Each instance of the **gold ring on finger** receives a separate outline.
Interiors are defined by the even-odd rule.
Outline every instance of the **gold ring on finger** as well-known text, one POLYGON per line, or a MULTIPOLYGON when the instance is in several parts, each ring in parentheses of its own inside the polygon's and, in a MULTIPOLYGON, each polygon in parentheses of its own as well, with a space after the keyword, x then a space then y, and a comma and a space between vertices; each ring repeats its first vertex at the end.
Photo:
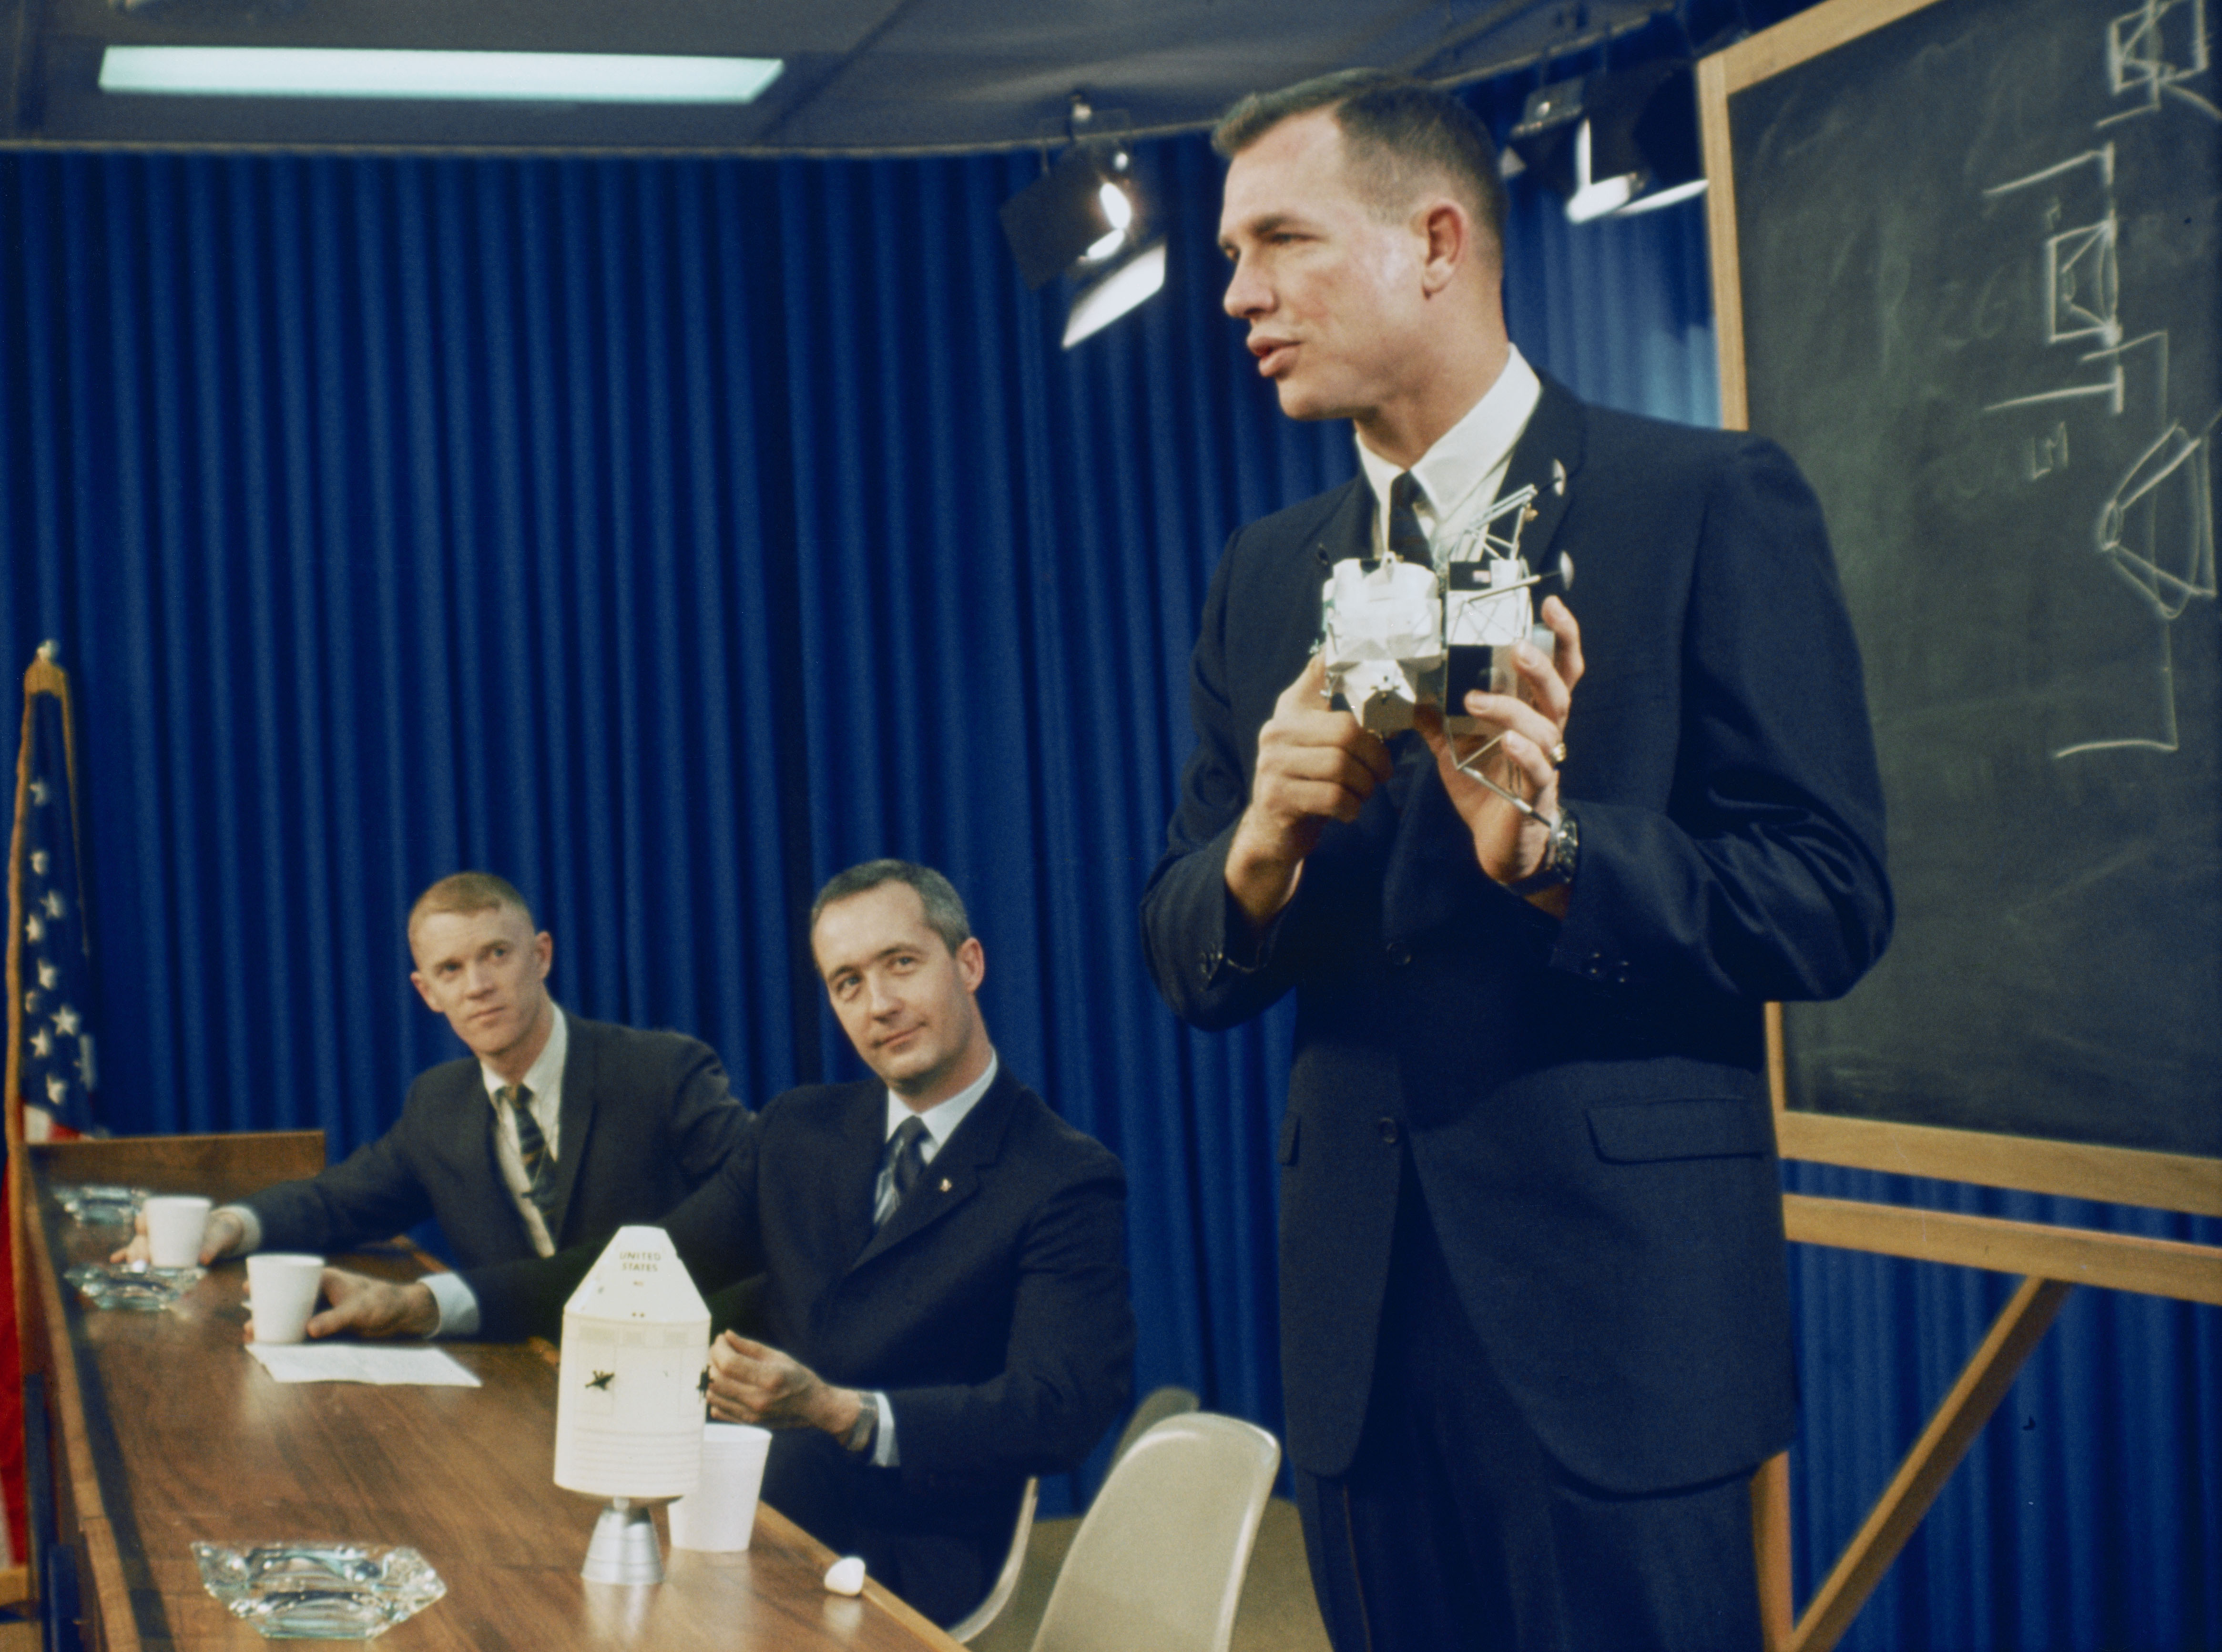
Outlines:
POLYGON ((1555 766, 1563 765, 1567 758, 1567 747, 1562 739, 1551 749, 1549 755, 1551 762, 1555 766))

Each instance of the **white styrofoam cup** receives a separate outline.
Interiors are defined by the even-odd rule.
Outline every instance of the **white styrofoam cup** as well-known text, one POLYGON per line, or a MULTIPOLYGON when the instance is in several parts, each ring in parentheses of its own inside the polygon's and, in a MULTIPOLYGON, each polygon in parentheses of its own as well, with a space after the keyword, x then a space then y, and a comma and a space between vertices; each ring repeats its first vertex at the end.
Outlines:
POLYGON ((771 1435, 756 1426, 711 1422, 705 1424, 702 1472, 696 1491, 673 1502, 669 1509, 670 1537, 674 1548, 714 1552, 733 1552, 748 1549, 771 1435))
POLYGON ((150 1266, 158 1268, 185 1268, 198 1266, 204 1228, 212 1202, 208 1198, 195 1196, 154 1196, 145 1199, 144 1207, 150 1266))
POLYGON ((247 1267, 254 1340, 266 1344, 298 1343, 304 1340, 305 1326, 315 1307, 324 1264, 322 1257, 282 1253, 259 1253, 248 1256, 247 1267))

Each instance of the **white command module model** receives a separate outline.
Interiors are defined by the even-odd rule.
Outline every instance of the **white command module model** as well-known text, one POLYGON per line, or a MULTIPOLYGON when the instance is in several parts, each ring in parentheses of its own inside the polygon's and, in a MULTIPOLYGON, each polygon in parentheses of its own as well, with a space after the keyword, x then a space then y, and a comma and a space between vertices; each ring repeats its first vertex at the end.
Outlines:
POLYGON ((663 1229, 622 1227, 566 1305, 563 1320, 554 1479, 562 1488, 612 1499, 597 1526, 583 1574, 591 1580, 628 1583, 661 1580, 661 1555, 648 1505, 694 1492, 701 1472, 708 1366, 710 1313, 663 1229))
POLYGON ((1365 727, 1384 738, 1410 728, 1418 704, 1446 707, 1446 725, 1455 732, 1472 726, 1461 710, 1466 693, 1475 687, 1510 692, 1510 679, 1496 662, 1494 649, 1531 639, 1548 653, 1551 635, 1535 623, 1537 587, 1551 581, 1561 591, 1572 584, 1571 558, 1543 573, 1530 573, 1519 549, 1522 529, 1535 516, 1532 485, 1497 500, 1483 517, 1440 554, 1434 568, 1395 557, 1349 559, 1334 563, 1322 591, 1322 643, 1328 691, 1338 709, 1349 709, 1365 727))

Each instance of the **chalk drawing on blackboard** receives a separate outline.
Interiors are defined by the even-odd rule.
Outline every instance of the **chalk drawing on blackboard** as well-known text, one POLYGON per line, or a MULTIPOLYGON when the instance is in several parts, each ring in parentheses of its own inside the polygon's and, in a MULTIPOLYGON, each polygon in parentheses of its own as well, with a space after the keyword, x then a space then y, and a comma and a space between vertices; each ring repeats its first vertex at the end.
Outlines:
MULTIPOLYGON (((2074 383, 1987 404, 1986 415, 2049 404, 2100 403, 2093 412, 2115 419, 2130 415, 2133 365, 2140 410, 2148 379, 2152 387, 2150 428, 2159 433, 2128 466, 2097 510, 2093 546, 2153 623, 2151 697, 2142 711, 2120 708, 2137 733, 2075 742, 2052 751, 2055 760, 2097 751, 2137 748, 2173 753, 2179 744, 2171 627, 2194 599, 2216 596, 2212 463, 2216 423, 2211 420, 2196 437, 2171 416, 2169 397, 2169 337, 2163 329, 2123 340, 2114 145, 2108 143, 1981 191, 1991 201, 2047 185, 2041 203, 2043 298, 2042 348, 2070 342, 2097 343, 2074 357, 2074 383)), ((2067 466, 2068 426, 2062 419, 2050 435, 2024 440, 2023 474, 2032 483, 2067 466)), ((2166 6, 2148 6, 2150 29, 2124 34, 2118 18, 2115 34, 2145 51, 2158 36, 2166 6)), ((2194 27, 2183 64, 2206 66, 2204 28, 2194 27)))
POLYGON ((2052 433, 2041 437, 2031 437, 2025 444, 2025 479, 2032 483, 2058 469, 2065 469, 2069 462, 2069 447, 2068 425, 2061 421, 2052 433))
POLYGON ((2209 458, 2217 423, 2222 422, 2222 411, 2196 436, 2174 423, 2131 467, 2100 510, 2097 529, 2100 554, 2109 558, 2118 573, 2144 598, 2155 617, 2165 623, 2180 617, 2194 598, 2216 596, 2214 529, 2209 458))
POLYGON ((2112 19, 2108 28, 2106 54, 2111 93, 2140 99, 2138 106, 2102 118, 2096 123, 2101 127, 2158 112, 2164 97, 2172 97, 2217 120, 2222 120, 2222 110, 2181 84, 2206 72, 2210 63, 2203 0, 2148 0, 2139 9, 2112 19))
POLYGON ((2097 548, 2118 576, 2137 592, 2156 623, 2158 737, 2131 737, 2079 742, 2054 751, 2056 760, 2095 751, 2137 748, 2171 753, 2179 749, 2171 627, 2194 598, 2217 596, 2212 466, 2217 428, 2222 426, 2220 409, 2195 437, 2180 423, 2173 424, 2132 465, 2100 508, 2096 528, 2097 548))
MULTIPOLYGON (((2055 230, 2043 242, 2045 345, 2082 340, 2099 341, 2103 347, 2079 360, 2079 367, 2102 360, 2121 343, 2118 220, 2114 203, 2114 147, 2110 143, 2017 178, 1983 190, 1984 199, 1995 199, 2052 180, 2072 181, 2072 175, 2087 166, 2094 173, 2099 194, 2095 216, 2072 228, 2055 230)), ((1986 406, 1987 413, 2049 402, 2106 397, 2113 414, 2123 412, 2125 383, 2118 358, 2104 379, 2003 400, 1986 406)), ((2043 214, 2048 226, 2057 225, 2066 210, 2057 195, 2043 214)))

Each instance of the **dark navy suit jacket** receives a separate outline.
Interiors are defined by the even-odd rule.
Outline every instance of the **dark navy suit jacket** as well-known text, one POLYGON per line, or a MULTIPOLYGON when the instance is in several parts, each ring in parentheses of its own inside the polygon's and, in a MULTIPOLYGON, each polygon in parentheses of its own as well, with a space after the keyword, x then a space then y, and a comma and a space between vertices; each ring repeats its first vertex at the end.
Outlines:
POLYGON ((1158 987, 1181 1017, 1208 1029, 1235 1025, 1295 989, 1298 1029, 1283 1133, 1282 1321, 1290 1454, 1300 1468, 1334 1475, 1350 1465, 1367 1405, 1403 1153, 1408 1147, 1437 1236, 1482 1343, 1545 1447, 1578 1476, 1615 1492, 1658 1491, 1745 1470, 1787 1442, 1796 1411, 1778 1176, 1764 1073, 1764 1002, 1841 995, 1877 957, 1890 929, 1880 795, 1857 656, 1816 501, 1787 458, 1768 442, 1586 408, 1547 379, 1504 485, 1542 487, 1522 548, 1534 564, 1571 553, 1586 673, 1572 696, 1560 789, 1580 823, 1580 869, 1562 923, 1489 882, 1417 735, 1399 737, 1395 774, 1352 823, 1328 826, 1287 909, 1253 942, 1224 890, 1225 854, 1254 773, 1257 733, 1313 647, 1328 562, 1366 551, 1373 504, 1362 479, 1238 532, 1212 583, 1192 666, 1192 712, 1199 740, 1143 910, 1146 945, 1158 987))
MULTIPOLYGON (((567 1016, 555 1238, 559 1247, 628 1223, 653 1223, 710 1179, 737 1140, 748 1111, 731 1096, 719 1060, 705 1043, 674 1032, 644 1031, 567 1016)), ((468 1056, 430 1069, 413 1082, 399 1119, 385 1135, 314 1178, 267 1188, 247 1200, 263 1224, 262 1248, 330 1253, 400 1233, 435 1217, 461 1267, 529 1258, 535 1254, 495 1154, 491 1107, 478 1060, 468 1056)))
MULTIPOLYGON (((894 1414, 900 1467, 874 1470, 819 1435, 777 1436, 764 1495, 808 1528, 811 1516, 776 1495, 783 1448, 812 1455, 794 1467, 841 1473, 871 1569, 930 1615, 949 1621, 978 1601, 1000 1561, 1024 1479, 1076 1467, 1128 1404, 1135 1334, 1124 1252, 1125 1173, 1114 1154, 1064 1122, 1005 1068, 950 1136, 906 1199, 876 1234, 870 1226, 873 1188, 886 1137, 886 1089, 876 1082, 805 1086, 778 1096, 755 1117, 718 1176, 661 1223, 705 1292, 761 1271, 763 1336, 836 1386, 886 1392, 894 1414)), ((592 1244, 542 1262, 467 1273, 489 1340, 559 1333, 563 1303, 599 1254, 592 1244)))

